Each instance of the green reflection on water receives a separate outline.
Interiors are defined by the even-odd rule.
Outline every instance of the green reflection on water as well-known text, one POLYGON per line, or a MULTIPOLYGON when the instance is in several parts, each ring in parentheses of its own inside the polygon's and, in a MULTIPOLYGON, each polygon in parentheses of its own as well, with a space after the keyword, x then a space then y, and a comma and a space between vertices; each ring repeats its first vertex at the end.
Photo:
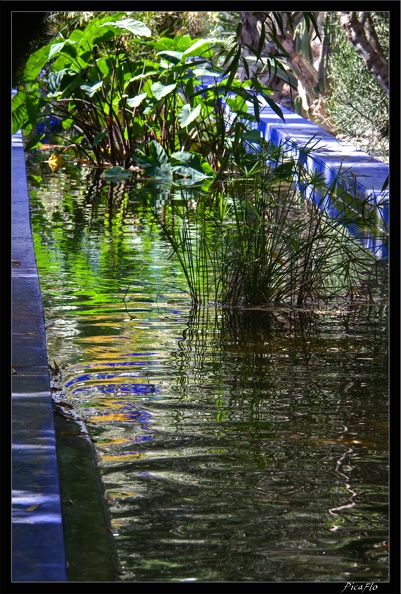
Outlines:
POLYGON ((87 426, 95 445, 124 581, 320 581, 385 580, 387 576, 387 452, 388 426, 387 359, 387 313, 385 303, 338 305, 338 309, 304 310, 280 307, 229 311, 215 307, 192 309, 184 291, 186 285, 177 263, 168 259, 170 250, 142 202, 131 200, 128 186, 102 186, 89 181, 79 185, 60 173, 48 175, 45 185, 32 194, 32 221, 46 317, 49 356, 63 368, 63 392, 87 426))

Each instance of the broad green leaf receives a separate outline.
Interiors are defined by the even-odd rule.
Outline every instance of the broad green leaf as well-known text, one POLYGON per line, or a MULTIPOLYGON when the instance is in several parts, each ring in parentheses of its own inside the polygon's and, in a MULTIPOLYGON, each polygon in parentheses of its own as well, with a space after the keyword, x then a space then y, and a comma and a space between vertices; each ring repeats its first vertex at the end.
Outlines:
POLYGON ((14 134, 20 130, 24 128, 28 118, 26 107, 26 93, 23 91, 21 91, 12 97, 12 134, 14 134))
POLYGON ((178 115, 178 119, 181 129, 187 126, 197 118, 200 114, 201 110, 201 106, 199 103, 193 110, 189 104, 185 104, 182 108, 178 115))
POLYGON ((153 34, 148 27, 143 23, 139 21, 131 19, 124 19, 119 21, 111 22, 107 22, 102 24, 101 26, 105 26, 110 25, 129 31, 133 34, 142 37, 149 37, 153 34))
POLYGON ((74 124, 74 123, 72 118, 62 119, 62 128, 65 130, 69 130, 73 128, 74 124))
POLYGON ((36 84, 31 87, 30 91, 26 97, 26 109, 29 120, 32 127, 35 127, 37 123, 37 118, 39 107, 39 96, 38 91, 40 85, 36 84))
POLYGON ((23 75, 23 80, 36 80, 39 74, 45 65, 48 61, 49 45, 46 45, 41 48, 35 52, 28 58, 23 75))
POLYGON ((172 174, 170 164, 167 156, 162 146, 156 141, 152 141, 149 145, 149 157, 143 153, 134 155, 134 160, 141 166, 146 169, 149 176, 157 178, 170 178, 172 174))
POLYGON ((186 34, 181 36, 180 35, 173 38, 164 37, 159 39, 154 43, 152 43, 152 47, 157 50, 174 50, 178 51, 183 52, 189 48, 196 40, 191 39, 190 35, 186 34))
POLYGON ((168 158, 163 148, 157 141, 153 140, 149 145, 149 157, 143 153, 134 157, 139 162, 142 167, 147 168, 152 167, 156 165, 161 167, 162 166, 168 164, 168 158))
POLYGON ((63 50, 64 46, 67 44, 71 45, 73 44, 78 45, 78 42, 70 40, 71 39, 64 39, 63 41, 58 43, 54 43, 51 45, 48 57, 49 60, 56 54, 63 50))
POLYGON ((162 166, 168 163, 168 158, 166 154, 164 149, 157 141, 153 140, 150 144, 150 156, 155 164, 162 166))
POLYGON ((179 35, 174 38, 174 44, 176 49, 183 52, 190 48, 193 43, 197 41, 196 39, 192 39, 190 35, 186 34, 187 35, 179 35))
POLYGON ((68 39, 72 42, 74 42, 74 41, 80 44, 82 40, 85 36, 85 32, 79 29, 76 29, 70 34, 68 39))
POLYGON ((79 87, 84 91, 87 96, 92 97, 96 92, 99 89, 103 86, 103 81, 97 81, 97 82, 90 84, 84 84, 79 87))
POLYGON ((135 96, 137 97, 129 98, 125 101, 130 108, 138 107, 147 96, 147 93, 140 93, 142 94, 135 96))
POLYGON ((54 94, 58 92, 60 89, 61 82, 64 76, 68 75, 69 71, 68 69, 64 69, 56 72, 50 72, 47 81, 50 94, 54 94))
POLYGON ((152 86, 152 84, 151 79, 147 79, 144 83, 142 89, 144 93, 145 91, 148 97, 153 99, 152 86))
POLYGON ((59 43, 54 43, 50 48, 49 55, 48 53, 48 58, 49 60, 57 53, 62 49, 67 41, 66 39, 59 43))
POLYGON ((111 27, 107 28, 109 29, 104 29, 103 31, 99 31, 99 34, 94 37, 92 41, 93 41, 93 45, 98 46, 102 44, 108 43, 116 37, 116 31, 111 27))
MULTIPOLYGON (((96 18, 91 20, 86 27, 83 32, 83 36, 81 42, 82 47, 85 47, 85 49, 91 49, 95 45, 101 41, 104 36, 110 37, 109 33, 111 33, 112 37, 116 35, 115 29, 113 27, 114 23, 107 23, 103 22, 109 17, 105 17, 102 19, 98 19, 96 18)), ((69 36, 71 40, 73 34, 69 36)))
POLYGON ((172 153, 171 158, 172 168, 174 172, 184 176, 200 179, 215 174, 209 164, 201 155, 185 151, 179 151, 172 153))
POLYGON ((192 72, 196 75, 194 76, 201 77, 206 76, 211 77, 215 77, 216 79, 220 76, 218 72, 210 70, 206 68, 201 68, 197 67, 192 70, 192 72))
MULTIPOLYGON (((61 51, 57 53, 60 55, 58 56, 65 55, 63 56, 68 56, 68 58, 75 60, 77 57, 77 49, 76 45, 69 44, 65 44, 61 51)), ((85 65, 86 67, 86 62, 85 65)))
POLYGON ((181 52, 170 50, 163 50, 155 54, 163 58, 169 62, 174 64, 178 64, 181 60, 183 56, 183 52, 181 52))
POLYGON ((234 113, 239 113, 243 111, 247 111, 247 107, 246 100, 238 95, 234 96, 236 97, 227 97, 226 99, 226 103, 234 113))
POLYGON ((204 178, 209 177, 202 171, 197 170, 187 166, 181 165, 177 165, 172 167, 173 173, 180 175, 187 178, 191 178, 197 180, 206 179, 204 178))
POLYGON ((218 41, 214 39, 198 39, 194 44, 183 52, 183 57, 198 56, 210 58, 213 54, 213 52, 210 47, 211 42, 218 41))
POLYGON ((156 50, 162 50, 173 49, 176 45, 176 40, 174 39, 169 38, 165 37, 163 37, 154 42, 151 43, 151 47, 155 49, 156 50))
POLYGON ((155 97, 159 100, 166 96, 173 91, 176 87, 176 83, 168 85, 164 85, 160 83, 156 82, 151 85, 152 94, 153 93, 155 97))

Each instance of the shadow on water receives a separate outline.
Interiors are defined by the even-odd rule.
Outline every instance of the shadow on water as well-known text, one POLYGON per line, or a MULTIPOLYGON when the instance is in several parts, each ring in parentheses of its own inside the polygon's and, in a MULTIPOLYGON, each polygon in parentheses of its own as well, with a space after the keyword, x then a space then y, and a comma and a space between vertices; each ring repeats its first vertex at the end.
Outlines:
MULTIPOLYGON (((185 291, 185 280, 164 236, 156 227, 143 204, 125 188, 115 189, 111 200, 109 188, 98 188, 91 197, 65 178, 52 176, 52 184, 32 194, 32 221, 46 317, 49 358, 56 360, 64 372, 53 398, 70 403, 76 420, 84 424, 93 443, 107 513, 118 563, 120 581, 382 581, 388 577, 388 466, 387 309, 384 299, 370 303, 339 301, 335 307, 294 308, 285 305, 248 308, 192 307, 185 291), (62 200, 56 187, 62 183, 62 200)), ((66 490, 73 479, 68 467, 61 472, 66 490)), ((80 546, 76 531, 72 536, 72 546, 80 546)), ((86 575, 76 559, 76 575, 86 575)))

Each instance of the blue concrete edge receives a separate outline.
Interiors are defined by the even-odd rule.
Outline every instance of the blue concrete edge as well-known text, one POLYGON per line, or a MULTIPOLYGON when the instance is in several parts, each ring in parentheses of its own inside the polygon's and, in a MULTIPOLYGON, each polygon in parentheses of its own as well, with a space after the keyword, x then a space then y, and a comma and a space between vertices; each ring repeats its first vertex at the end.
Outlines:
MULTIPOLYGON (((383 189, 389 174, 389 166, 385 163, 354 147, 350 144, 339 140, 332 134, 319 126, 281 106, 284 122, 263 97, 258 97, 260 105, 260 120, 251 127, 261 132, 264 139, 271 142, 276 146, 282 146, 286 153, 298 159, 310 173, 319 175, 329 187, 336 183, 339 190, 337 203, 330 197, 323 196, 308 186, 303 187, 300 183, 299 188, 304 195, 332 217, 337 218, 343 207, 341 193, 348 193, 356 198, 352 205, 354 209, 363 208, 363 203, 375 212, 376 226, 373 232, 362 231, 355 224, 347 226, 349 232, 357 238, 362 245, 370 250, 380 259, 388 260, 389 191, 383 189)), ((248 109, 253 113, 253 106, 249 105, 248 109)))
MULTIPOLYGON (((250 129, 258 129, 266 141, 270 141, 276 146, 282 146, 284 151, 300 161, 309 172, 321 177, 329 187, 336 183, 340 193, 348 193, 356 198, 351 208, 362 211, 365 205, 375 214, 376 227, 368 231, 362 230, 355 224, 347 224, 347 229, 365 247, 375 254, 378 259, 388 261, 389 195, 389 190, 383 188, 389 176, 389 165, 355 148, 351 144, 342 141, 316 124, 282 106, 280 107, 284 120, 277 114, 263 97, 258 94, 259 111, 259 121, 249 123, 250 129)), ((337 218, 344 209, 345 202, 340 198, 336 201, 327 198, 308 186, 298 184, 299 189, 305 196, 333 218, 337 218)), ((217 74, 202 76, 202 87, 206 89, 218 85, 223 78, 217 74)), ((230 127, 233 113, 223 98, 222 105, 227 121, 227 127, 230 127)), ((254 108, 251 102, 247 102, 248 113, 254 114, 254 108)))
POLYGON ((12 364, 13 368, 12 383, 12 517, 11 525, 12 545, 12 582, 62 582, 67 580, 63 519, 57 459, 56 443, 48 364, 43 310, 30 221, 29 202, 24 150, 21 132, 12 136, 12 364))

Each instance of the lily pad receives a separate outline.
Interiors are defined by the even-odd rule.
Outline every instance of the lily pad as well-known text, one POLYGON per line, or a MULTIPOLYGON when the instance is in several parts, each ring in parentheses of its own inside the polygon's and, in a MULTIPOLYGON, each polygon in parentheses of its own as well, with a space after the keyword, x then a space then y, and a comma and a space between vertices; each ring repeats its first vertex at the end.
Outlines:
POLYGON ((102 177, 107 180, 118 183, 127 179, 131 177, 132 173, 118 166, 115 166, 109 169, 108 169, 103 173, 102 177))

